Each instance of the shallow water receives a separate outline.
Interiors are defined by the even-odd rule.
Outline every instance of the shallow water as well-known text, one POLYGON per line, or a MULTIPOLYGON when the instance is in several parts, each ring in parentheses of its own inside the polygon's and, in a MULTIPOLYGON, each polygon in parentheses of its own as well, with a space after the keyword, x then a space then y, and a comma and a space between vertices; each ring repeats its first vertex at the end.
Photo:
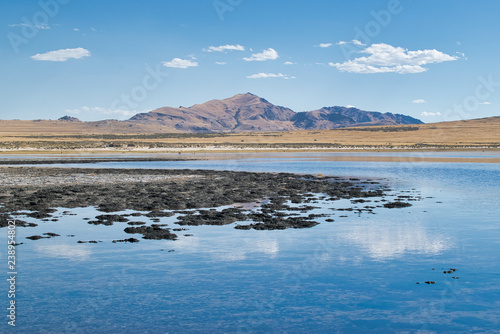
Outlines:
MULTIPOLYGON (((17 326, 13 332, 28 333, 112 333, 116 332, 141 333, 285 332, 290 333, 372 332, 376 333, 453 332, 497 332, 500 327, 500 210, 498 206, 500 178, 500 165, 476 163, 427 163, 335 161, 316 161, 321 155, 293 154, 279 158, 259 155, 243 156, 228 160, 83 164, 79 167, 162 168, 191 168, 306 173, 380 179, 394 189, 423 197, 422 201, 414 201, 412 207, 400 209, 377 209, 375 214, 335 211, 333 223, 318 217, 320 225, 307 229, 276 231, 235 230, 234 225, 186 227, 192 236, 182 236, 176 241, 141 240, 138 244, 112 244, 111 240, 131 237, 122 230, 127 224, 117 222, 112 226, 91 226, 81 219, 99 214, 92 208, 72 209, 74 216, 61 215, 59 222, 45 222, 34 228, 17 228, 17 241, 26 243, 18 247, 17 326), (24 237, 54 231, 61 237, 31 241, 24 237), (77 244, 76 240, 102 240, 97 244, 77 244), (458 269, 452 274, 442 274, 450 268, 458 269), (424 281, 436 281, 431 286, 424 281)), ((175 216, 160 219, 174 228, 175 216)), ((0 243, 7 244, 7 230, 2 228, 0 243)), ((8 327, 4 318, 0 331, 6 331, 8 327)), ((346 203, 334 202, 335 207, 347 207, 346 203)), ((324 205, 317 213, 330 211, 324 205)), ((7 263, 6 254, 2 251, 2 262, 7 263)), ((3 291, 9 291, 5 281, 3 291)))

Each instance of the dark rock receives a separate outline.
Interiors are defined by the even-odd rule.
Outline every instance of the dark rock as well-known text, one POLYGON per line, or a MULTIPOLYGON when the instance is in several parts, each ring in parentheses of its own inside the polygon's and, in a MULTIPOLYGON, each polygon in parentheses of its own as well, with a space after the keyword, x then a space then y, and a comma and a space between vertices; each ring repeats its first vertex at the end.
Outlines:
POLYGON ((176 240, 178 235, 171 233, 169 229, 163 229, 157 226, 142 226, 140 227, 128 227, 123 230, 127 233, 132 234, 136 233, 143 234, 143 239, 152 239, 159 240, 163 239, 176 240))
POLYGON ((132 221, 130 222, 126 223, 129 225, 144 225, 147 223, 140 221, 132 221))
POLYGON ((156 211, 152 211, 148 213, 144 216, 151 217, 170 217, 174 215, 174 213, 172 212, 156 211))
POLYGON ((127 238, 129 239, 114 240, 111 242, 115 243, 119 242, 132 243, 138 243, 139 241, 138 239, 134 238, 127 238))
POLYGON ((396 201, 397 202, 393 202, 385 203, 383 206, 386 208, 401 208, 413 206, 409 203, 396 201))
POLYGON ((26 237, 26 239, 35 240, 37 240, 45 238, 51 238, 47 236, 48 237, 44 237, 39 235, 35 235, 33 236, 26 237))

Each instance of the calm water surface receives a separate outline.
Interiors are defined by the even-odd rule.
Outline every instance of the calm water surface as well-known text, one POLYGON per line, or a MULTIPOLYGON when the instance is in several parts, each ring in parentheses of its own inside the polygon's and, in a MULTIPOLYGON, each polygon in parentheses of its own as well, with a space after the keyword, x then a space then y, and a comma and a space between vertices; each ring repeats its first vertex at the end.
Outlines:
MULTIPOLYGON (((58 222, 41 223, 36 228, 17 228, 18 242, 26 242, 18 247, 17 326, 13 330, 4 320, 0 326, 1 332, 36 333, 220 333, 226 332, 279 333, 415 333, 451 332, 458 333, 500 333, 500 208, 500 165, 476 163, 422 163, 318 161, 319 155, 302 154, 282 157, 242 156, 230 160, 83 164, 79 167, 164 168, 183 168, 306 173, 380 179, 395 190, 423 197, 407 209, 376 209, 374 214, 334 211, 334 223, 318 217, 320 225, 309 229, 274 231, 235 230, 234 225, 186 227, 193 236, 182 236, 176 241, 143 240, 137 244, 113 244, 111 240, 129 237, 123 230, 123 223, 107 226, 89 226, 82 218, 100 214, 92 208, 71 209, 72 216, 62 215, 58 222), (55 231, 60 237, 30 241, 25 236, 55 231), (103 240, 98 244, 77 244, 76 240, 103 240), (454 274, 443 274, 449 267, 458 269, 454 274), (436 281, 432 286, 424 281, 436 281)), ((316 213, 331 212, 330 207, 349 207, 348 200, 324 204, 316 213)), ((2 229, 0 242, 7 245, 7 230, 2 229)), ((174 228, 175 216, 161 219, 174 228)), ((9 288, 4 281, 2 287, 6 295, 9 288)), ((6 254, 2 251, 2 262, 6 263, 6 254)), ((453 153, 467 158, 470 154, 453 153)), ((8 305, 4 296, 4 310, 8 305)))

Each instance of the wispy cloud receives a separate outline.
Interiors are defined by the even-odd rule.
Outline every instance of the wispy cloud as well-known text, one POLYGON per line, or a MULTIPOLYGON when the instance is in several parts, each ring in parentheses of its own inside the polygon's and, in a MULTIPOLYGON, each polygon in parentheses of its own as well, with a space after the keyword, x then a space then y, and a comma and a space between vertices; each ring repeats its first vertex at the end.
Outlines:
POLYGON ((63 62, 69 59, 80 59, 85 57, 89 57, 91 55, 90 51, 80 47, 79 48, 67 49, 62 49, 48 52, 41 54, 37 54, 30 57, 33 59, 39 61, 52 61, 63 62))
POLYGON ((426 100, 422 99, 416 99, 412 101, 412 103, 417 104, 421 104, 426 103, 426 100))
POLYGON ((33 27, 39 30, 47 30, 51 28, 48 24, 45 23, 32 25, 27 23, 20 23, 18 24, 10 24, 9 27, 29 27, 33 28, 33 27))
POLYGON ((228 45, 214 46, 210 46, 209 48, 205 49, 203 49, 203 51, 210 52, 214 52, 233 51, 245 51, 245 47, 238 44, 236 45, 232 45, 226 44, 228 45))
POLYGON ((107 108, 97 107, 93 107, 83 106, 83 107, 75 109, 66 109, 64 113, 76 115, 85 114, 111 115, 117 116, 120 117, 129 117, 141 112, 141 111, 120 110, 116 110, 107 108))
POLYGON ((317 45, 318 47, 323 48, 327 48, 333 45, 331 44, 333 43, 319 43, 321 44, 317 45))
POLYGON ((286 65, 293 65, 296 63, 289 61, 287 61, 282 64, 286 65))
POLYGON ((456 52, 457 58, 462 58, 460 59, 468 60, 468 57, 464 54, 466 53, 460 52, 456 52))
POLYGON ((425 111, 421 113, 421 116, 440 116, 443 115, 439 112, 427 112, 425 111))
POLYGON ((329 65, 345 72, 360 73, 397 73, 402 74, 426 72, 427 70, 423 65, 457 60, 458 58, 441 52, 436 50, 425 50, 409 51, 401 47, 396 47, 383 43, 379 44, 374 44, 359 52, 371 55, 367 57, 361 57, 341 63, 336 63, 330 62, 329 65))
POLYGON ((225 65, 228 63, 226 62, 215 62, 215 64, 220 65, 225 65))
POLYGON ((185 69, 189 67, 194 67, 198 66, 198 63, 187 59, 186 59, 175 58, 170 61, 166 62, 163 62, 163 65, 167 67, 176 68, 180 68, 185 69))
POLYGON ((242 58, 246 61, 259 61, 274 60, 278 58, 279 58, 278 52, 271 48, 264 50, 260 53, 256 53, 251 56, 252 57, 248 57, 242 58))
POLYGON ((279 73, 264 73, 260 72, 262 73, 253 74, 246 77, 251 79, 270 78, 276 78, 291 79, 295 79, 296 77, 294 76, 290 76, 285 74, 279 73))
POLYGON ((483 102, 478 103, 481 105, 491 105, 491 102, 485 101, 483 102))
POLYGON ((340 41, 335 44, 338 45, 352 44, 361 46, 364 45, 366 45, 361 42, 362 41, 357 40, 353 40, 349 41, 340 41))

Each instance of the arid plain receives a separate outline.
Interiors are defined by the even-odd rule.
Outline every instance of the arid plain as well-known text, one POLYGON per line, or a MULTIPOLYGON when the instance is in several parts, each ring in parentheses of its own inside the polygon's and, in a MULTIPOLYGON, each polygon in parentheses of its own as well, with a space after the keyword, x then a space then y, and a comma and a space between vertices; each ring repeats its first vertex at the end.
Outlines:
POLYGON ((129 124, 112 120, 95 122, 80 122, 76 123, 56 120, 23 121, 19 120, 0 120, 0 153, 28 153, 40 151, 41 153, 102 152, 108 153, 117 152, 196 152, 200 151, 223 152, 256 150, 260 151, 291 150, 371 150, 418 149, 500 149, 500 116, 480 119, 422 124, 341 128, 332 130, 231 133, 165 133, 160 126, 140 124, 129 124))

